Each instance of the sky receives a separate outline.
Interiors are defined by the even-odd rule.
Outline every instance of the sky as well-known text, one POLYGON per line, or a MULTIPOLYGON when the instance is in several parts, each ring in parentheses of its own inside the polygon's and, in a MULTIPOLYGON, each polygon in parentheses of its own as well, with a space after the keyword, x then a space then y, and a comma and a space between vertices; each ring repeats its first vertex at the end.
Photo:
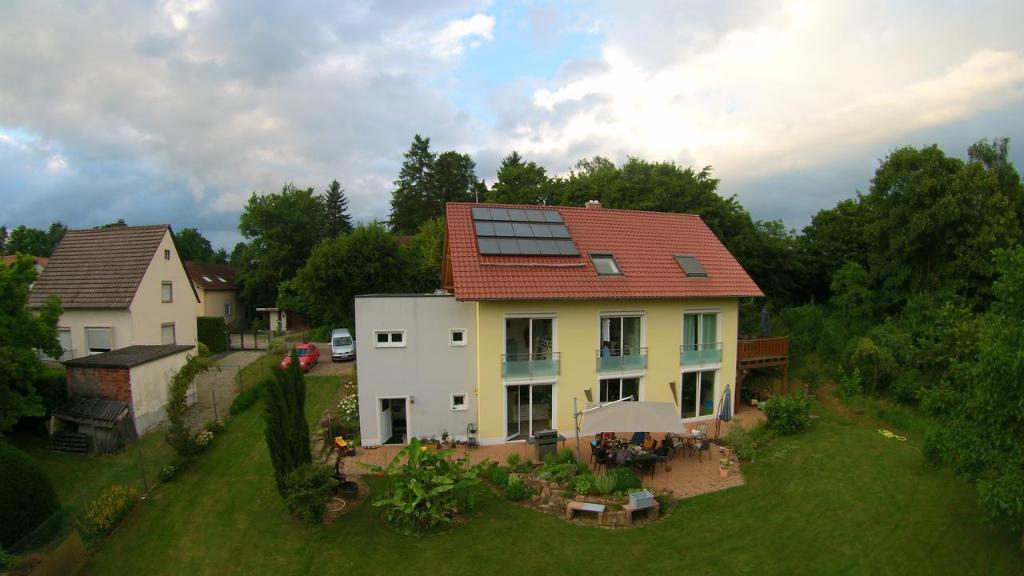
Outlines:
POLYGON ((323 190, 335 177, 343 184, 355 220, 387 219, 392 184, 415 133, 431 138, 431 150, 468 152, 477 163, 477 176, 492 184, 500 159, 514 149, 554 174, 567 174, 579 158, 600 155, 620 163, 631 157, 713 169, 723 196, 736 195, 755 219, 778 219, 797 231, 819 210, 867 189, 878 163, 897 147, 938 144, 948 154, 964 158, 968 145, 983 138, 1010 137, 1011 160, 1024 171, 1024 3, 1017 1, 816 1, 540 2, 459 0, 450 2, 309 0, 298 2, 255 0, 64 1, 6 0, 0 3, 0 224, 46 227, 55 219, 80 229, 124 219, 130 224, 170 223, 175 229, 194 227, 228 251, 239 239, 237 219, 250 194, 276 192, 286 183, 323 190))

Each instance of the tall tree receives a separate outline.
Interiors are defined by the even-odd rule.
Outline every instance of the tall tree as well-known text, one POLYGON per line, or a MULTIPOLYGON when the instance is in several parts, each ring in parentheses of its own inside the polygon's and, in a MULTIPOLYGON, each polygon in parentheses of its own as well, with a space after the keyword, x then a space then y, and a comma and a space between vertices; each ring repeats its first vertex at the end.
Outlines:
POLYGON ((417 226, 417 230, 426 220, 445 216, 445 206, 447 202, 465 202, 474 200, 474 192, 478 183, 475 173, 475 163, 468 154, 463 154, 453 151, 447 151, 439 155, 435 160, 428 190, 425 218, 417 226))
POLYGON ((321 197, 324 207, 325 216, 324 225, 324 236, 329 237, 334 237, 351 232, 353 228, 348 210, 348 200, 339 182, 335 178, 321 197))
POLYGON ((311 188, 301 189, 287 183, 279 193, 262 195, 252 194, 240 217, 239 228, 246 241, 246 247, 240 256, 238 266, 242 300, 249 306, 269 305, 277 300, 279 284, 293 277, 322 238, 322 229, 324 217, 323 205, 311 188))
POLYGON ((431 139, 416 134, 408 151, 404 154, 405 160, 402 165, 398 179, 394 183, 396 187, 392 194, 389 222, 392 230, 399 234, 413 234, 422 222, 428 219, 428 206, 431 193, 434 164, 436 157, 429 149, 431 139))
POLYGON ((0 226, 0 254, 6 254, 5 248, 8 237, 8 231, 6 226, 0 226))
POLYGON ((180 256, 183 260, 206 263, 217 263, 217 256, 212 247, 210 241, 203 236, 196 228, 184 228, 174 234, 174 241, 180 256))
POLYGON ((8 255, 19 254, 27 254, 33 256, 43 256, 47 257, 51 255, 55 245, 51 243, 50 239, 46 231, 20 225, 11 231, 5 245, 5 251, 8 255))
POLYGON ((441 271, 445 233, 445 218, 434 218, 427 221, 421 226, 419 231, 403 249, 406 253, 406 257, 410 289, 416 292, 431 292, 441 286, 441 271))
POLYGON ((520 204, 546 204, 549 200, 547 195, 550 181, 544 168, 531 161, 526 163, 517 151, 513 151, 503 159, 497 173, 497 180, 485 196, 486 202, 520 204))
POLYGON ((45 412, 43 400, 34 384, 44 376, 44 367, 36 355, 35 349, 41 350, 52 357, 58 357, 63 353, 57 337, 56 326, 62 310, 59 300, 53 296, 37 315, 25 308, 30 288, 36 277, 32 258, 23 256, 16 259, 11 267, 0 266, 0 434, 8 430, 23 416, 42 416, 45 412))
POLYGON ((300 370, 298 357, 293 349, 291 362, 287 370, 274 370, 273 378, 267 382, 265 390, 264 435, 274 469, 276 482, 279 493, 284 496, 284 479, 287 474, 312 461, 310 445, 310 435, 305 413, 306 384, 300 370))
POLYGON ((396 238, 381 223, 374 222, 354 228, 353 233, 326 240, 317 247, 293 279, 282 285, 279 306, 298 310, 309 316, 312 322, 319 325, 354 325, 354 297, 359 294, 395 292, 408 292, 410 288, 410 268, 396 238))

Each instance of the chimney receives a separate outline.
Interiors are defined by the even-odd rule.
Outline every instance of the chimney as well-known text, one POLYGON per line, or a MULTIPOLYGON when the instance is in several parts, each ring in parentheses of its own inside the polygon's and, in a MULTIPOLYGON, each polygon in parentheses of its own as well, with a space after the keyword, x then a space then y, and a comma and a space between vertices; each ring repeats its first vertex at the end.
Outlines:
POLYGON ((601 206, 601 202, 598 200, 590 200, 585 204, 585 208, 592 209, 599 209, 603 206, 601 206))

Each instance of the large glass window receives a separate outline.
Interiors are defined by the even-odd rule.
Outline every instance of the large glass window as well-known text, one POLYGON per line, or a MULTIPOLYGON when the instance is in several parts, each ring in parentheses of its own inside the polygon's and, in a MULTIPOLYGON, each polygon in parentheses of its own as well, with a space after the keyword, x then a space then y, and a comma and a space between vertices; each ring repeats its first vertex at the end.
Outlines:
POLYGON ((721 362, 721 344, 718 337, 718 312, 703 312, 701 313, 685 313, 683 319, 683 344, 681 354, 681 363, 686 364, 715 363, 721 362))
POLYGON ((534 384, 532 385, 515 385, 506 387, 507 440, 522 440, 542 430, 553 429, 553 386, 549 384, 534 384))
POLYGON ((503 360, 503 376, 508 379, 532 378, 547 378, 556 376, 559 371, 558 355, 554 350, 554 318, 505 318, 505 354, 503 360))
POLYGON ((615 378, 613 379, 602 379, 600 382, 600 391, 599 398, 600 402, 611 402, 619 400, 630 396, 632 401, 639 401, 639 389, 640 387, 639 378, 615 378))
POLYGON ((602 356, 636 355, 640 353, 641 333, 641 316, 614 316, 614 317, 601 317, 602 356))
POLYGON ((681 417, 684 419, 709 416, 713 415, 716 389, 717 371, 702 371, 698 372, 686 372, 682 374, 681 405, 681 417))

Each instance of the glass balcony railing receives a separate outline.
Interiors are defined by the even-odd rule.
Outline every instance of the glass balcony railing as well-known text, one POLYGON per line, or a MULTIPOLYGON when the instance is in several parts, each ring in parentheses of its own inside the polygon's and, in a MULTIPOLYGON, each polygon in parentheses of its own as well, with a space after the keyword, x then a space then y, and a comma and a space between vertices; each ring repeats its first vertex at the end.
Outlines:
POLYGON ((615 348, 598 350, 596 363, 598 373, 614 373, 621 372, 638 371, 646 369, 647 363, 647 347, 624 347, 620 349, 615 348))
POLYGON ((560 372, 560 352, 555 352, 536 353, 502 354, 502 374, 505 379, 521 379, 528 380, 556 377, 560 372))
POLYGON ((722 357, 722 342, 714 343, 685 344, 680 347, 680 365, 686 365, 713 364, 721 363, 722 357))

